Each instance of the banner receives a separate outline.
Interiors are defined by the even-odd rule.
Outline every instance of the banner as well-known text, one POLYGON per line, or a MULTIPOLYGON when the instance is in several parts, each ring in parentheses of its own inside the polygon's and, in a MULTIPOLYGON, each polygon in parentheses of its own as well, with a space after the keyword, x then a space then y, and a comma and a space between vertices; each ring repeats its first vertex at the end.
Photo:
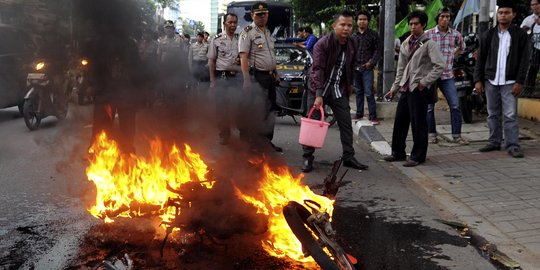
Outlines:
POLYGON ((461 6, 455 19, 454 20, 454 28, 457 28, 460 23, 464 20, 464 18, 474 13, 478 13, 479 12, 480 0, 464 0, 464 1, 461 6))

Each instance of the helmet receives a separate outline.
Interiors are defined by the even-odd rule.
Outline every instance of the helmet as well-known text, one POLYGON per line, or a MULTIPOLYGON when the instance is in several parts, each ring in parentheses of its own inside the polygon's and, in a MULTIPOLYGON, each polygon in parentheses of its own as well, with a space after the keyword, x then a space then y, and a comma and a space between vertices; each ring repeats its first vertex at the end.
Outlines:
POLYGON ((464 37, 464 42, 466 46, 467 47, 471 47, 475 48, 478 47, 478 38, 476 33, 470 33, 464 37))

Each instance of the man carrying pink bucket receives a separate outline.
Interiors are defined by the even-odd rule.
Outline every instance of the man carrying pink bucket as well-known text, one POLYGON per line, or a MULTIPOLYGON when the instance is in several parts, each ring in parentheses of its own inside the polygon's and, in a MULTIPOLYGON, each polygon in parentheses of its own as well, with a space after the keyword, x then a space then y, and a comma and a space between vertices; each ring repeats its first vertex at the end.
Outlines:
POLYGON ((343 151, 342 159, 344 166, 365 171, 369 167, 357 161, 354 155, 352 124, 348 97, 351 92, 355 52, 356 48, 354 40, 350 38, 353 28, 353 20, 354 14, 348 11, 344 11, 334 16, 333 31, 320 39, 314 46, 313 57, 313 64, 310 74, 310 93, 308 97, 308 104, 313 105, 308 117, 313 119, 303 118, 299 140, 303 147, 303 162, 301 170, 306 173, 313 169, 313 164, 315 148, 321 148, 329 125, 323 121, 320 121, 323 104, 330 106, 338 123, 343 151))

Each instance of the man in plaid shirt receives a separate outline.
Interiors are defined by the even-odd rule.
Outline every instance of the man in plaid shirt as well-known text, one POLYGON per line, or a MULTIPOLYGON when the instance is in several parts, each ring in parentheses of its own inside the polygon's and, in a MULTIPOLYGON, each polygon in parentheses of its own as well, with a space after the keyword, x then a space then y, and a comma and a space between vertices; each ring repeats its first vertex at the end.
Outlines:
MULTIPOLYGON (((445 68, 437 84, 443 93, 450 109, 452 135, 455 143, 464 144, 469 144, 461 135, 462 117, 459 106, 459 102, 453 72, 453 65, 454 57, 458 55, 465 48, 462 36, 458 31, 449 27, 451 14, 450 9, 446 7, 442 7, 435 18, 437 23, 435 27, 426 31, 425 35, 437 43, 445 61, 445 68)), ((429 104, 427 117, 428 121, 429 143, 438 143, 434 111, 434 104, 429 104)))

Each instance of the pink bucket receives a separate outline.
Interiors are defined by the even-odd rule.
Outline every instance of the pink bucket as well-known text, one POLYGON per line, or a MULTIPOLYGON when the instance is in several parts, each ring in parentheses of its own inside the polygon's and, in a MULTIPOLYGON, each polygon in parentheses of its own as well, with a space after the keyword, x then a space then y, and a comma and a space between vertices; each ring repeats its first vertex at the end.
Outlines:
POLYGON ((316 148, 322 148, 330 124, 324 121, 324 112, 322 106, 319 109, 321 113, 321 120, 310 119, 311 116, 315 108, 311 108, 307 118, 301 118, 301 124, 299 138, 299 143, 303 145, 310 146, 316 148))

